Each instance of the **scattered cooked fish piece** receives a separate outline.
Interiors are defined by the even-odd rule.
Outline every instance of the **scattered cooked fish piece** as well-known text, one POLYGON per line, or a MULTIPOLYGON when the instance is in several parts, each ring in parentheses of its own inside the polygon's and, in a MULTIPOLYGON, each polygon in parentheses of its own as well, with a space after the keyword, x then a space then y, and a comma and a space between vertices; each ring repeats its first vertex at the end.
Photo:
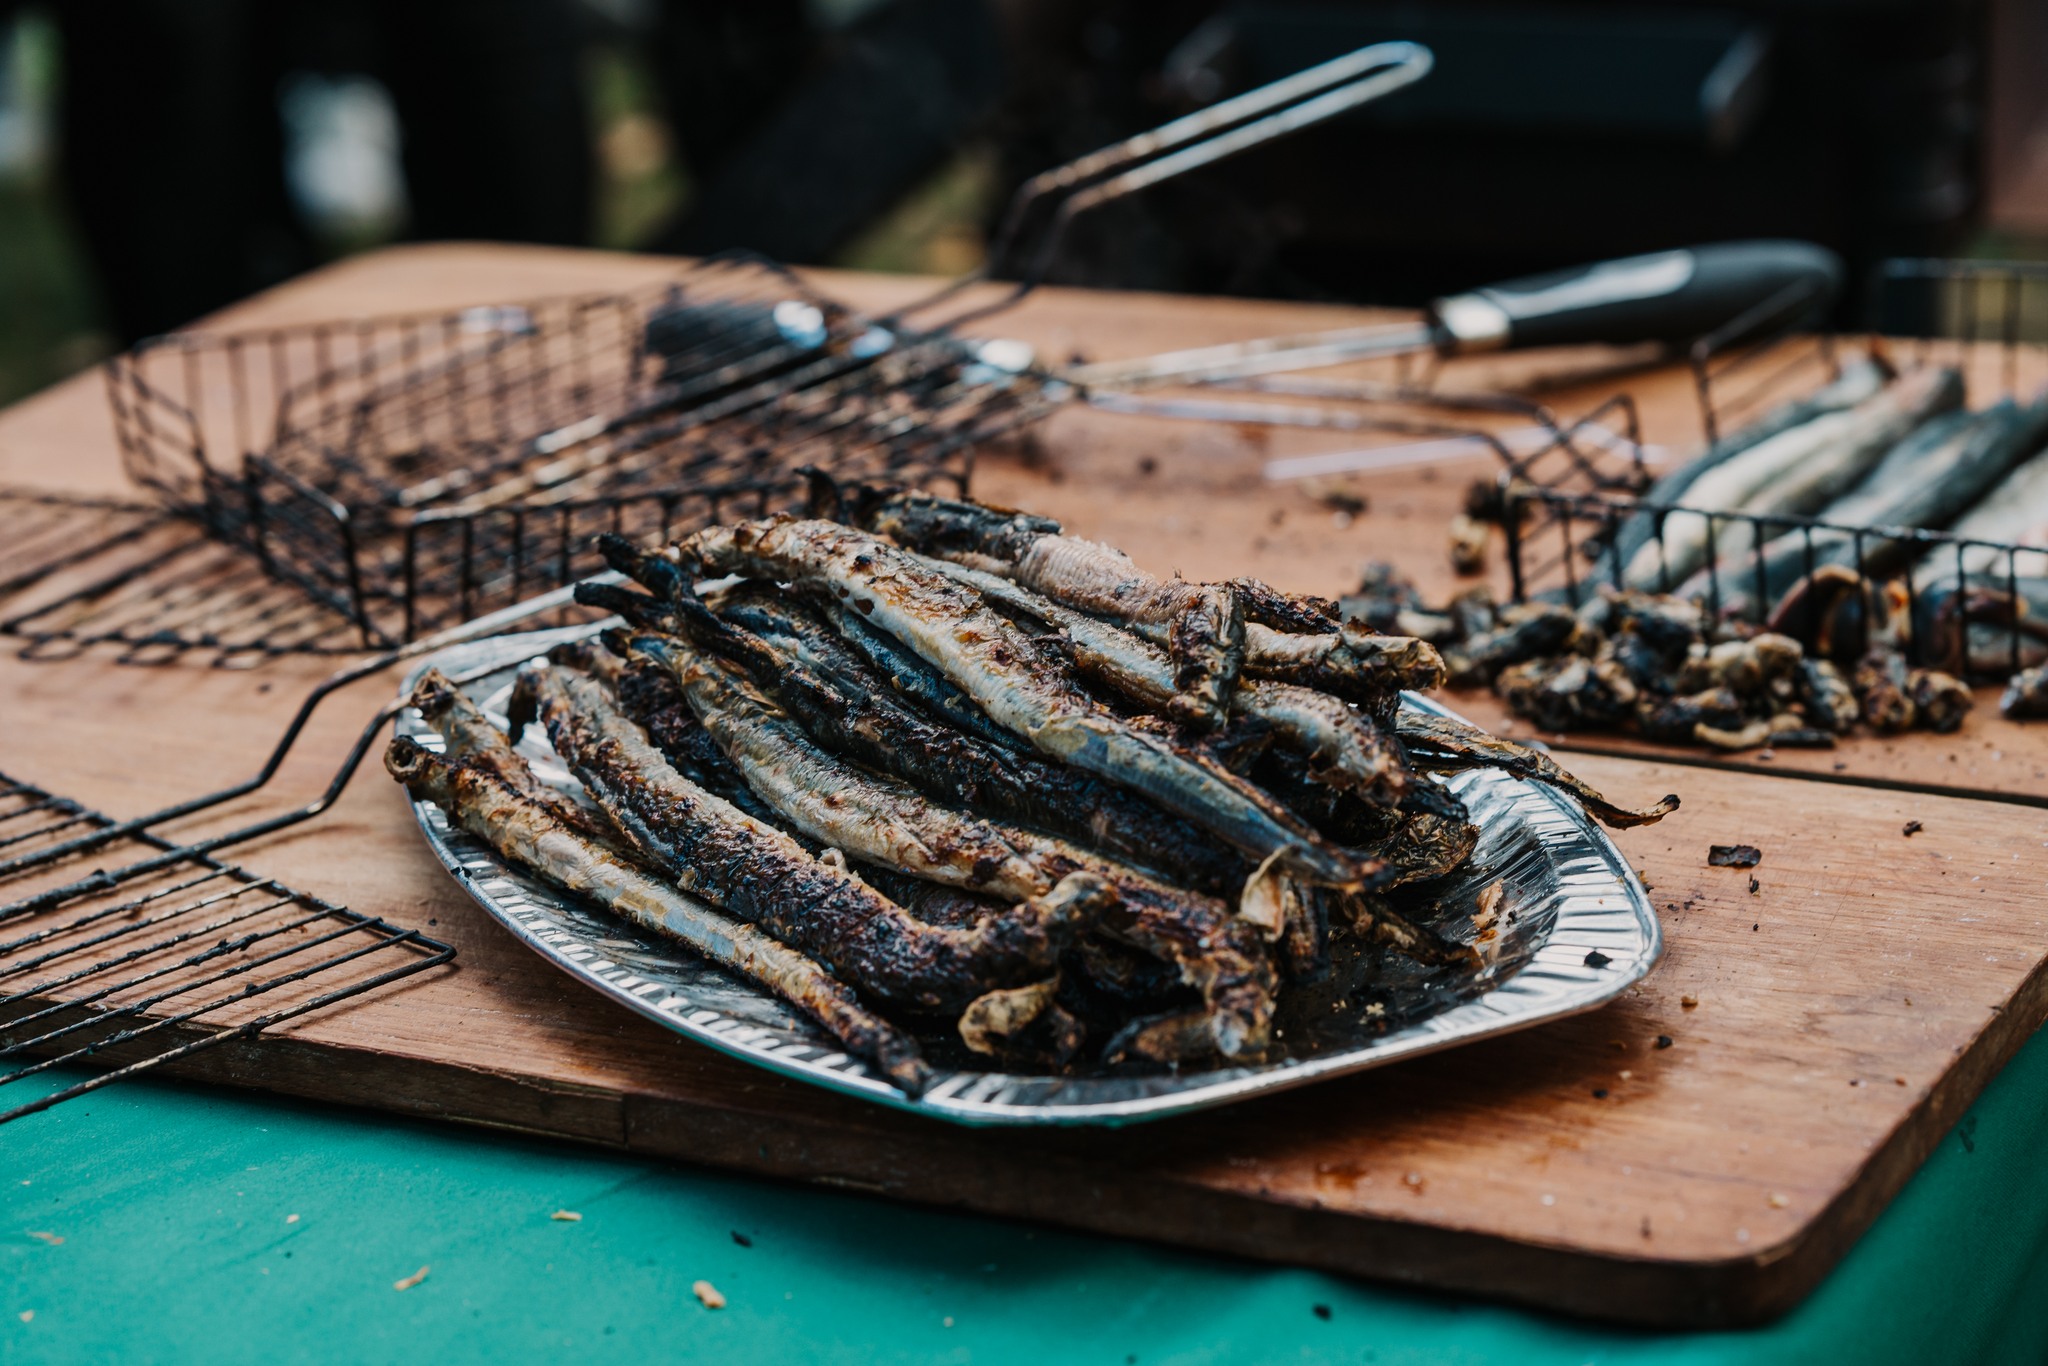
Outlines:
POLYGON ((678 886, 818 957, 878 997, 930 1009, 959 1008, 987 990, 1044 974, 1103 892, 1091 879, 1042 889, 1008 916, 970 933, 926 926, 849 873, 809 854, 790 836, 687 781, 616 707, 596 680, 559 668, 528 668, 518 677, 514 720, 536 719, 585 789, 641 853, 657 862, 678 886))
POLYGON ((1576 614, 1562 606, 1543 602, 1520 605, 1497 617, 1495 627, 1449 648, 1449 683, 1458 687, 1485 686, 1510 665, 1562 652, 1580 627, 1576 614))
MULTIPOLYGON (((1845 410, 1874 396, 1892 376, 1891 368, 1873 357, 1853 359, 1835 380, 1809 396, 1780 405, 1754 423, 1721 440, 1698 457, 1660 477, 1641 497, 1647 503, 1665 506, 1708 506, 1686 501, 1689 492, 1704 476, 1765 442, 1829 414, 1845 410)), ((1630 565, 1656 534, 1657 515, 1645 512, 1628 517, 1617 530, 1609 553, 1617 564, 1630 565)))
POLYGON ((1903 656, 1891 651, 1873 651, 1857 663, 1850 676, 1851 684, 1857 695, 1864 721, 1880 733, 1895 733, 1910 729, 1916 718, 1916 706, 1908 684, 1907 669, 1903 656))
POLYGON ((2048 667, 2035 667, 2013 675, 2000 702, 2001 713, 2008 718, 2018 720, 2048 718, 2048 667))
POLYGON ((1122 784, 1215 833, 1257 863, 1277 854, 1287 872, 1320 885, 1366 885, 1385 871, 1329 845, 1278 804, 1211 760, 1101 710, 1070 677, 1051 670, 1026 637, 967 590, 915 562, 907 553, 860 531, 825 521, 775 520, 702 530, 677 548, 689 559, 714 570, 801 581, 837 599, 910 647, 976 701, 989 716, 1048 755, 1122 784))
POLYGON ((1960 728, 1967 714, 1974 707, 1974 699, 1968 687, 1960 679, 1939 670, 1921 668, 1907 671, 1906 689, 1913 701, 1916 722, 1924 728, 1939 733, 1952 733, 1960 728))
POLYGON ((1642 545, 1628 562, 1624 574, 1627 587, 1653 589, 1684 582, 1712 558, 1735 559, 1753 549, 1751 521, 1708 514, 1738 511, 1755 516, 1798 516, 1812 513, 1864 475, 1892 447, 1920 423, 1961 404, 1962 384, 1959 372, 1945 367, 1919 370, 1901 378, 1851 408, 1826 414, 1757 444, 1700 475, 1677 501, 1677 509, 1664 514, 1660 533, 1642 545))
POLYGON ((1405 707, 1398 716, 1398 733, 1417 766, 1444 772, 1473 767, 1492 767, 1563 790, 1604 823, 1617 829, 1653 823, 1679 808, 1679 797, 1668 795, 1650 807, 1637 810, 1617 806, 1542 753, 1491 734, 1456 719, 1405 707))
POLYGON ((933 1077, 914 1039, 864 1007, 852 991, 810 958, 751 925, 719 913, 645 873, 628 860, 560 820, 552 808, 500 776, 499 768, 434 755, 406 737, 392 740, 385 759, 387 769, 416 799, 434 802, 458 825, 516 864, 568 891, 591 898, 613 914, 685 945, 714 964, 770 991, 819 1023, 853 1055, 872 1063, 889 1081, 910 1096, 920 1095, 933 1077))
POLYGON ((1838 667, 1828 660, 1802 659, 1798 675, 1799 700, 1808 718, 1816 727, 1841 735, 1847 735, 1861 718, 1860 706, 1853 689, 1838 667))
POLYGON ((1495 690, 1512 710, 1550 732, 1614 726, 1629 720, 1633 715, 1641 692, 1624 668, 1612 659, 1589 659, 1577 655, 1529 660, 1506 669, 1495 679, 1495 690))

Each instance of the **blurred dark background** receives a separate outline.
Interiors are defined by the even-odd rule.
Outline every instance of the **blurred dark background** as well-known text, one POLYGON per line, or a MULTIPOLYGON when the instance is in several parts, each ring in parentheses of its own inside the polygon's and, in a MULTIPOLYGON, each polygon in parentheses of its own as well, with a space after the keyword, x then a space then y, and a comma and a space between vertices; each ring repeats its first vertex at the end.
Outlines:
POLYGON ((1414 38, 1437 53, 1426 82, 1377 106, 1108 209, 1072 234, 1054 278, 1087 284, 1398 304, 1534 269, 1718 238, 1783 234, 1831 244, 1860 271, 1893 254, 2048 255, 2048 4, 2040 0, 1437 0, 1103 0, 112 0, 0 3, 0 402, 321 262, 397 239, 481 238, 693 253, 744 244, 789 261, 952 275, 976 266, 1007 193, 1025 176, 1204 104, 1376 40, 1414 38))

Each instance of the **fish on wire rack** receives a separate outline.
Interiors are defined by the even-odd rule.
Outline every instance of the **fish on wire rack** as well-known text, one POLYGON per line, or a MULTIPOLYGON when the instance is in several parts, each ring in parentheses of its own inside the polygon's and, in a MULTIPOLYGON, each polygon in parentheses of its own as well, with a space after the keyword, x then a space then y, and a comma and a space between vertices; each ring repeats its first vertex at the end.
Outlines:
POLYGON ((1706 574, 1716 575, 1723 612, 1746 615, 1749 596, 1761 591, 1761 603, 1773 607, 1803 576, 1828 565, 1845 565, 1875 576, 1894 571, 1913 546, 1909 540, 1884 534, 1884 528, 1941 529, 1972 507, 2048 437, 2048 400, 2021 406, 2008 399, 1977 412, 1943 414, 1926 423, 1896 446, 1856 488, 1821 511, 1817 520, 1829 524, 1809 531, 1787 530, 1756 552, 1737 559, 1727 557, 1680 589, 1679 597, 1707 595, 1706 574))
POLYGON ((1714 558, 1738 557, 1753 547, 1754 517, 1807 515, 1852 485, 1919 424, 1960 405, 1964 390, 1959 372, 1949 367, 1930 367, 1904 375, 1852 407, 1823 414, 1742 451, 1699 476, 1678 499, 1678 508, 1663 514, 1658 534, 1635 551, 1623 570, 1626 586, 1640 589, 1665 588, 1684 581, 1714 558), (1718 515, 1730 512, 1749 514, 1741 519, 1718 515))

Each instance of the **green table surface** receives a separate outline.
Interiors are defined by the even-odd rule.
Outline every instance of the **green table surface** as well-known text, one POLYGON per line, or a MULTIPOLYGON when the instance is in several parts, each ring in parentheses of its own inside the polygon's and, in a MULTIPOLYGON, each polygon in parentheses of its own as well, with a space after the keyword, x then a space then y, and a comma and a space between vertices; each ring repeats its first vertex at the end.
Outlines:
POLYGON ((2043 1362, 2048 1347, 2048 1040, 2034 1038, 1819 1291, 1780 1323, 1739 1334, 1653 1335, 1289 1270, 943 1212, 563 1146, 231 1091, 148 1082, 117 1086, 0 1129, 0 1361, 522 1361, 582 1353, 663 1361, 1081 1363, 1340 1362, 1408 1363, 2043 1362), (727 1297, 724 1309, 705 1309, 691 1291, 701 1278, 727 1297))

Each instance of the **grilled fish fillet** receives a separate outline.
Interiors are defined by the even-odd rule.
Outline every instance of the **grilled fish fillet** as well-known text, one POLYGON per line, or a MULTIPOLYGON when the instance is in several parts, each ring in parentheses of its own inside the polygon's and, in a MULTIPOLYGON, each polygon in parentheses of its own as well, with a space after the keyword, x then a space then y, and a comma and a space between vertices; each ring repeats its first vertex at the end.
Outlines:
POLYGON ((913 1038, 865 1008, 851 990, 814 961, 753 926, 724 915, 652 877, 610 849, 562 822, 553 809, 502 776, 498 765, 433 755, 408 738, 394 738, 386 752, 386 768, 415 798, 437 804, 451 820, 513 862, 564 889, 593 899, 614 914, 679 942, 725 970, 764 987, 820 1024, 852 1054, 870 1063, 907 1095, 918 1096, 929 1086, 932 1073, 913 1038))

